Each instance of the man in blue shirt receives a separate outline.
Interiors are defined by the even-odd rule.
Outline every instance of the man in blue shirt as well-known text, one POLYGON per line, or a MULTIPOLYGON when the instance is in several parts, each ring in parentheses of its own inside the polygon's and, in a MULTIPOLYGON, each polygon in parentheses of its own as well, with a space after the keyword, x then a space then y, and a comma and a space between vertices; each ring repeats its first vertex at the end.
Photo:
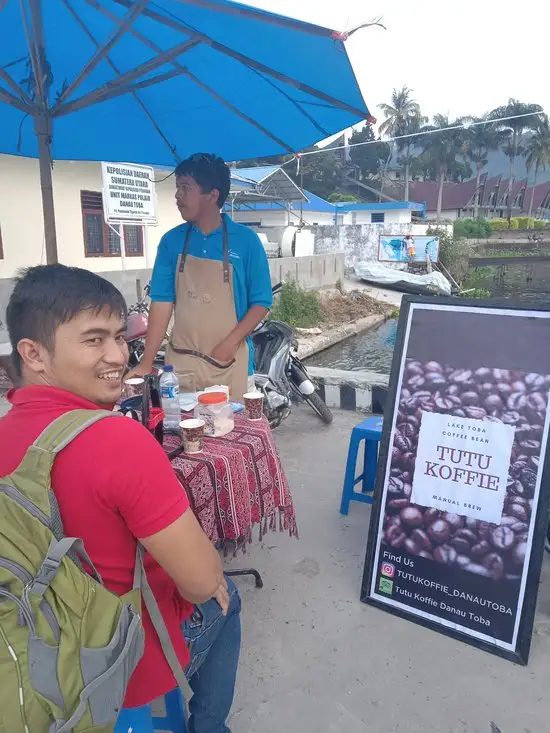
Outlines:
POLYGON ((195 154, 176 167, 176 202, 184 223, 166 233, 159 244, 151 285, 151 306, 144 355, 136 373, 143 374, 152 371, 154 359, 165 335, 173 312, 174 323, 166 358, 180 376, 180 387, 189 390, 185 375, 193 372, 197 389, 219 384, 228 385, 232 399, 239 400, 248 389, 248 376, 254 373, 254 358, 250 333, 267 314, 272 304, 270 273, 264 248, 256 233, 220 212, 230 191, 230 170, 221 158, 205 154, 195 154))

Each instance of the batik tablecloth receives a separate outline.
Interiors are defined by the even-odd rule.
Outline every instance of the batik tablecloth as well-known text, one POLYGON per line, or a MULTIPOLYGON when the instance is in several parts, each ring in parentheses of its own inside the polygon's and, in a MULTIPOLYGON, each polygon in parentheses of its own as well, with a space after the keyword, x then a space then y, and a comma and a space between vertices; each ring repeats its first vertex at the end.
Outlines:
MULTIPOLYGON (((251 539, 254 525, 258 525, 260 539, 268 529, 286 531, 292 536, 297 536, 295 512, 286 476, 280 462, 270 428, 266 420, 252 421, 236 413, 234 430, 222 438, 205 438, 203 451, 198 454, 181 454, 170 461, 189 498, 192 507, 203 529, 212 541, 251 539)), ((175 440, 172 436, 166 436, 166 448, 174 447, 175 440)))

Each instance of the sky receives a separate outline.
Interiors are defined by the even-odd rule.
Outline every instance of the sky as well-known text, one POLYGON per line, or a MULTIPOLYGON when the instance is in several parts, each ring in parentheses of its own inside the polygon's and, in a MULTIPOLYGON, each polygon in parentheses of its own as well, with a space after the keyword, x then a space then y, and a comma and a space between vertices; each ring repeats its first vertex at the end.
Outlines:
POLYGON ((375 27, 359 30, 345 44, 368 107, 372 114, 381 121, 383 116, 377 104, 390 101, 393 88, 410 87, 425 115, 447 114, 452 118, 469 114, 477 116, 506 103, 509 97, 542 105, 550 114, 550 86, 548 74, 550 54, 550 3, 546 0, 526 0, 516 3, 491 0, 355 0, 240 0, 245 4, 339 30, 348 29, 381 16, 387 30, 375 27))

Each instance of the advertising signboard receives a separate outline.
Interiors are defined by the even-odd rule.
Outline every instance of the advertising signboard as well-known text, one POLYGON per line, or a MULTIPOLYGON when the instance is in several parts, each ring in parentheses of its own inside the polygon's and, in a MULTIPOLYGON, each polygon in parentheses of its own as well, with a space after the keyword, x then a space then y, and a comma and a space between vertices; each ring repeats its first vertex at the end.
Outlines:
POLYGON ((102 162, 104 218, 107 223, 114 223, 124 221, 130 221, 145 224, 157 224, 157 206, 153 167, 122 163, 114 163, 102 162))
POLYGON ((412 262, 425 263, 428 259, 432 262, 437 262, 439 255, 439 237, 435 236, 391 235, 380 235, 379 240, 379 245, 378 260, 382 262, 412 262))
POLYGON ((527 664, 550 499, 550 478, 547 445, 550 412, 547 408, 550 385, 550 311, 493 302, 409 297, 403 299, 379 461, 375 504, 372 514, 361 600, 456 637, 517 662, 527 664))

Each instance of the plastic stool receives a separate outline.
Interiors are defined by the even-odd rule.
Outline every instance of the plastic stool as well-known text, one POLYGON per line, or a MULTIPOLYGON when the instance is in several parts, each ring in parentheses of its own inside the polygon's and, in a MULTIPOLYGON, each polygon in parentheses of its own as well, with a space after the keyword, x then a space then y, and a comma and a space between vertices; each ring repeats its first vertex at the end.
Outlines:
POLYGON ((166 716, 162 717, 152 716, 151 706, 147 705, 136 708, 130 708, 122 709, 119 715, 115 729, 115 733, 154 733, 154 731, 167 731, 171 733, 185 733, 187 729, 186 724, 186 718, 180 689, 175 689, 164 696, 166 716))
POLYGON ((382 431, 383 417, 379 416, 371 416, 353 428, 350 441, 340 509, 340 515, 348 515, 350 501, 356 501, 372 504, 378 458, 378 449, 382 431), (358 476, 355 475, 357 458, 361 441, 365 440, 363 473, 358 476), (361 493, 355 491, 355 487, 358 482, 362 482, 361 493))

